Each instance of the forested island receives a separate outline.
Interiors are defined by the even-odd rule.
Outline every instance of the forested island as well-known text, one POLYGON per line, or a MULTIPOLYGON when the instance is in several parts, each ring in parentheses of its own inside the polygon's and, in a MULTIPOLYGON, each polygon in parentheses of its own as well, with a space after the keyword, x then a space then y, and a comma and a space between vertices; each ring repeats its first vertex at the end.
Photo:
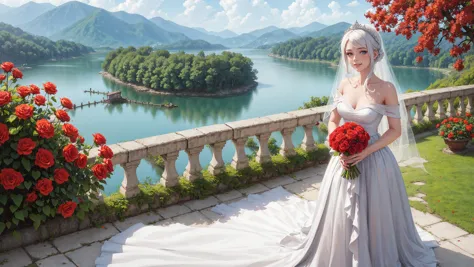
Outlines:
POLYGON ((104 77, 109 78, 132 87, 138 91, 146 91, 158 94, 218 96, 232 95, 246 92, 256 87, 257 70, 253 68, 253 63, 250 58, 246 57, 239 53, 225 51, 218 55, 214 53, 207 55, 202 51, 195 55, 182 52, 172 53, 166 50, 154 50, 150 47, 142 47, 138 48, 132 47, 125 48, 121 47, 108 53, 102 65, 104 77))
POLYGON ((182 40, 184 41, 180 41, 170 44, 160 45, 155 47, 155 49, 160 50, 198 50, 196 51, 205 50, 223 50, 228 48, 220 44, 212 44, 203 40, 182 40))
POLYGON ((3 61, 10 61, 17 64, 34 63, 43 60, 56 60, 80 56, 94 51, 92 48, 73 42, 61 40, 54 42, 47 38, 39 36, 35 36, 27 33, 20 29, 4 23, 0 23, 0 59, 3 61))
MULTIPOLYGON (((336 64, 340 57, 340 42, 343 35, 338 34, 330 36, 314 38, 312 37, 306 37, 297 39, 293 39, 276 45, 271 49, 271 56, 301 60, 313 60, 330 62, 336 64)), ((454 58, 450 56, 449 51, 446 46, 437 57, 426 52, 421 54, 423 57, 423 61, 419 64, 415 60, 419 54, 415 53, 412 49, 415 47, 417 38, 415 36, 408 40, 395 34, 385 33, 382 36, 388 57, 392 65, 397 66, 418 67, 447 68, 454 63, 454 58)))

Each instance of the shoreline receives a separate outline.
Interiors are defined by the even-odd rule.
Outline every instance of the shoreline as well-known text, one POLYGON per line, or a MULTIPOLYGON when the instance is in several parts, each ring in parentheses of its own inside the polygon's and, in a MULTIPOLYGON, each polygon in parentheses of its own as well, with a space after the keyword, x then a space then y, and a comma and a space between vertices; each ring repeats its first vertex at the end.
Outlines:
MULTIPOLYGON (((329 61, 315 59, 303 60, 293 58, 289 58, 284 56, 280 56, 271 53, 267 55, 270 57, 287 60, 293 61, 306 62, 314 62, 328 64, 332 66, 333 67, 337 67, 338 65, 333 62, 329 61)), ((409 68, 422 69, 426 69, 438 71, 442 72, 446 75, 450 75, 454 70, 446 68, 423 67, 409 66, 402 66, 392 65, 392 68, 409 68)))
POLYGON ((140 85, 138 85, 122 81, 105 71, 99 72, 103 77, 112 81, 118 84, 126 86, 133 89, 137 92, 143 92, 158 95, 178 96, 195 97, 216 97, 214 98, 235 96, 239 95, 244 94, 253 90, 258 86, 258 82, 254 82, 253 84, 219 92, 214 93, 184 92, 178 92, 160 91, 156 90, 140 85))

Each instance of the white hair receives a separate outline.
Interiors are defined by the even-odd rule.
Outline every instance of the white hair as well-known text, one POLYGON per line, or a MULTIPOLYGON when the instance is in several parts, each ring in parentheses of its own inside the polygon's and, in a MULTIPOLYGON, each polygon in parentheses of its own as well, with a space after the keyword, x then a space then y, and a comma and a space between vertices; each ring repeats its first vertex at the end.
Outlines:
POLYGON ((356 30, 351 30, 344 34, 341 43, 341 52, 343 56, 345 63, 346 69, 346 73, 349 73, 349 66, 347 56, 345 50, 346 46, 349 41, 356 46, 362 47, 366 47, 368 50, 370 58, 370 71, 366 78, 364 82, 364 87, 367 88, 367 84, 369 79, 373 76, 374 72, 375 63, 379 61, 380 58, 374 58, 374 50, 380 52, 381 48, 381 44, 378 43, 371 34, 364 30, 360 29, 354 29, 356 30))

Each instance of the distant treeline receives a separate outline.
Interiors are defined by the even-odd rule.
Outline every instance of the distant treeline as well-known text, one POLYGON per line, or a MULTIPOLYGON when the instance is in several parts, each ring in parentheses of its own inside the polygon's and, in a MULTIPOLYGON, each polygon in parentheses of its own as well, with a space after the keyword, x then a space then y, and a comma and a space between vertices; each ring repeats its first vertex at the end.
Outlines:
POLYGON ((166 50, 159 50, 153 51, 152 47, 143 47, 139 48, 131 47, 126 48, 121 48, 111 51, 106 57, 102 65, 104 70, 122 81, 144 86, 155 90, 176 91, 212 92, 237 88, 255 83, 256 79, 257 70, 253 69, 253 62, 248 58, 239 53, 228 52, 226 51, 219 55, 213 54, 205 55, 203 51, 199 52, 197 55, 180 52, 171 54, 166 50))

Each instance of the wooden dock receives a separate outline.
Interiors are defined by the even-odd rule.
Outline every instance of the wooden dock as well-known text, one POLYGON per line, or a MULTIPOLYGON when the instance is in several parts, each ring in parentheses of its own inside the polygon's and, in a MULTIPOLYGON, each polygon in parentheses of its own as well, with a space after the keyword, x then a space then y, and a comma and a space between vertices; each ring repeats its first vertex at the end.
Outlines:
POLYGON ((138 101, 125 98, 121 96, 120 91, 110 92, 104 92, 92 90, 91 88, 88 90, 84 90, 85 93, 96 94, 106 95, 108 99, 103 99, 100 101, 86 102, 88 103, 82 103, 78 105, 74 104, 73 108, 75 109, 80 108, 87 107, 103 103, 107 104, 124 103, 131 103, 145 105, 158 107, 163 108, 167 108, 169 109, 178 107, 177 105, 170 103, 163 104, 159 104, 148 102, 138 101))

